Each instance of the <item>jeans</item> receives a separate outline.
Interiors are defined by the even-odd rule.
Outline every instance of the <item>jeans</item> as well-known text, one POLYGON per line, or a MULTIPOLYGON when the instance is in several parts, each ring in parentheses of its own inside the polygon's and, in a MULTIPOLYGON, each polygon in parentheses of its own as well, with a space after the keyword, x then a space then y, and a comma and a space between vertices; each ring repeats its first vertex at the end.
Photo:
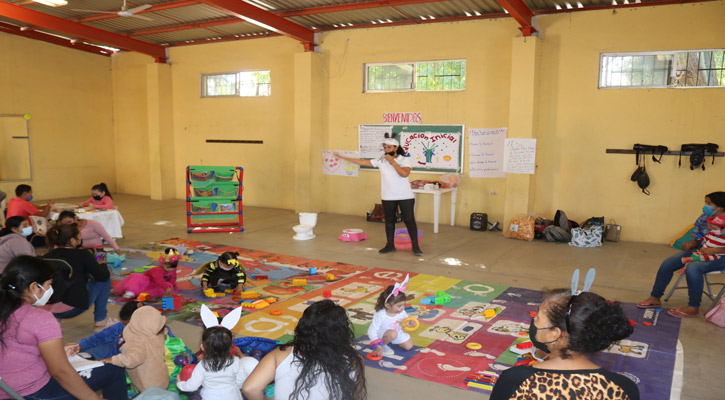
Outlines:
MULTIPOLYGON (((111 288, 111 279, 106 280, 108 281, 102 282, 92 280, 87 283, 87 289, 89 296, 89 306, 94 304, 94 322, 101 322, 105 320, 107 316, 107 305, 111 288)), ((55 313, 54 316, 60 319, 68 319, 79 315, 86 311, 86 309, 74 308, 74 309, 61 313, 55 313)))
MULTIPOLYGON (((126 385, 125 371, 124 368, 108 364, 103 366, 80 372, 79 374, 90 388, 95 391, 102 390, 104 399, 117 400, 128 400, 126 385)), ((22 396, 28 400, 70 400, 75 398, 64 389, 52 376, 50 380, 43 388, 32 394, 22 396)))
POLYGON ((387 245, 394 246, 394 241, 396 218, 396 212, 399 206, 401 212, 403 221, 405 224, 408 231, 413 249, 418 249, 417 227, 414 216, 414 209, 415 199, 414 199, 396 200, 382 200, 385 218, 385 227, 386 231, 387 245))
MULTIPOLYGON (((688 293, 689 299, 688 304, 690 307, 699 308, 701 304, 704 285, 704 274, 713 271, 725 270, 725 256, 719 259, 711 261, 692 262, 688 266, 685 273, 688 287, 688 293)), ((683 251, 664 260, 658 270, 651 294, 652 297, 661 298, 664 294, 666 288, 672 279, 674 272, 684 267, 681 258, 690 256, 696 249, 683 251)))

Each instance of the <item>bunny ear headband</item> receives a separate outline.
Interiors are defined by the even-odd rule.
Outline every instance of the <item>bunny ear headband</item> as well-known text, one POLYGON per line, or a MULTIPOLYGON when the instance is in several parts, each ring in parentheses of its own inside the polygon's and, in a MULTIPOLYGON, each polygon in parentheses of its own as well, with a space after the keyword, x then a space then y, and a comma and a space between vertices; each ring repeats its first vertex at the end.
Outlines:
POLYGON ((575 270, 572 276, 571 289, 572 296, 577 296, 583 292, 589 291, 595 278, 596 273, 594 268, 590 268, 587 273, 584 283, 584 287, 581 291, 577 290, 579 282, 579 272, 580 274, 579 268, 575 270))
POLYGON ((201 307, 200 315, 203 323, 206 328, 210 328, 220 326, 224 327, 231 330, 236 326, 238 322, 241 317, 242 311, 241 307, 236 308, 229 313, 223 318, 221 323, 218 322, 218 319, 214 313, 204 304, 201 307))
POLYGON ((406 286, 408 282, 409 278, 409 274, 405 274, 407 275, 402 283, 398 283, 396 282, 392 291, 386 298, 385 303, 387 303, 388 299, 392 296, 396 296, 401 292, 405 292, 406 290, 406 286))
POLYGON ((169 249, 169 253, 162 253, 158 261, 162 264, 167 262, 170 263, 176 263, 181 260, 183 256, 178 252, 174 249, 169 249))
POLYGON ((385 139, 383 140, 383 144, 397 146, 399 145, 399 142, 397 138, 395 133, 390 133, 390 134, 386 132, 384 135, 385 139))

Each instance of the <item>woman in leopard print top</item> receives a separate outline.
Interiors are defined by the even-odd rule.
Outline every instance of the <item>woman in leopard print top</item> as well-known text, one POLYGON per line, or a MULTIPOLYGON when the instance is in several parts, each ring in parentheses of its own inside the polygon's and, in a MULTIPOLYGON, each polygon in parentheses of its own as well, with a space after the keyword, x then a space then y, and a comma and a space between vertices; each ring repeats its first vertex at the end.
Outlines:
POLYGON ((541 342, 540 346, 545 348, 551 353, 544 361, 535 365, 514 367, 503 372, 497 382, 490 397, 491 400, 525 399, 530 400, 548 399, 577 400, 599 399, 606 400, 639 400, 639 392, 635 383, 623 376, 600 367, 589 360, 588 356, 608 348, 615 342, 630 336, 633 331, 619 303, 610 303, 599 295, 587 291, 573 296, 567 289, 559 289, 547 293, 531 326, 530 335, 534 343, 541 342))

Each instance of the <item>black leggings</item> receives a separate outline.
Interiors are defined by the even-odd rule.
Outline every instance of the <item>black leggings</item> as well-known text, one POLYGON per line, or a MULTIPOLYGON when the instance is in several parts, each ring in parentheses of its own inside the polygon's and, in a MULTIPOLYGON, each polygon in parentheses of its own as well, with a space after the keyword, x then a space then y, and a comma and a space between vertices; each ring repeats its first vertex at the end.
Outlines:
POLYGON ((394 246, 394 240, 396 220, 396 212, 399 207, 400 209, 403 221, 407 228, 413 248, 418 248, 417 227, 414 215, 414 210, 415 198, 402 200, 382 200, 385 218, 385 224, 387 241, 387 245, 394 246))

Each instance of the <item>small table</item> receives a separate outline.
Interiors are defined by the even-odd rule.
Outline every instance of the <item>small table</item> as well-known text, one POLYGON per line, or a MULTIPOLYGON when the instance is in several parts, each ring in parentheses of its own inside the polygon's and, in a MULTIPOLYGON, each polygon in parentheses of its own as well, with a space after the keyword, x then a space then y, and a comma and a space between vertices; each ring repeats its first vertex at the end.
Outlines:
MULTIPOLYGON (((123 238, 122 227, 125 222, 119 211, 114 209, 115 210, 97 210, 82 212, 76 212, 78 219, 93 220, 101 224, 108 233, 114 238, 123 238)), ((59 212, 50 212, 47 219, 57 219, 59 212)))
MULTIPOLYGON (((434 196, 434 233, 438 233, 439 220, 440 210, 440 204, 441 194, 447 193, 451 193, 451 226, 454 226, 457 191, 457 187, 452 188, 438 189, 429 190, 423 189, 412 189, 413 193, 416 194, 416 201, 417 199, 417 194, 421 193, 424 194, 430 194, 434 196)), ((416 203, 417 206, 417 200, 416 203)))

